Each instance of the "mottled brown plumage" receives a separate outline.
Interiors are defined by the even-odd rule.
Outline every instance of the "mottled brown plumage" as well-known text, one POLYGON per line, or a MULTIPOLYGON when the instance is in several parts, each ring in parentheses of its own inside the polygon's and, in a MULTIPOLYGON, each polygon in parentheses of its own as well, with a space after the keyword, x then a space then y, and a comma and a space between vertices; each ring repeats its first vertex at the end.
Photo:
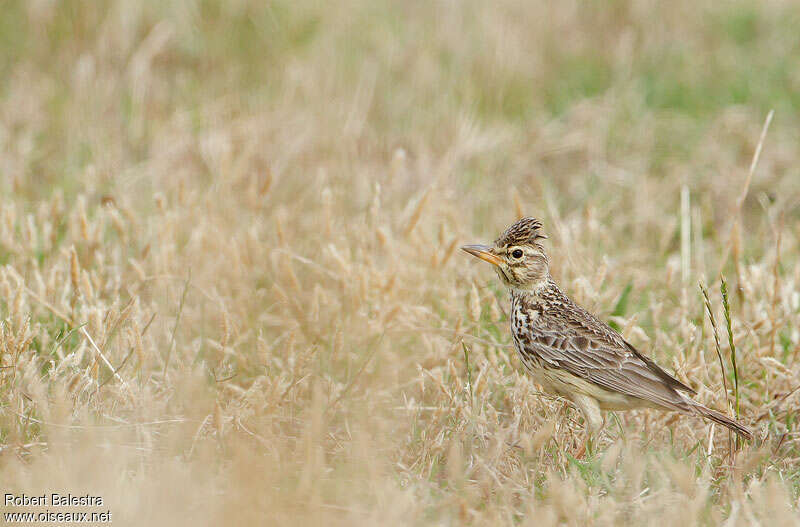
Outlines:
POLYGON ((493 264, 501 280, 511 291, 511 329, 516 348, 524 365, 544 387, 573 401, 583 411, 589 431, 598 431, 603 424, 602 410, 622 410, 640 407, 652 407, 702 416, 720 424, 749 439, 753 436, 746 427, 726 415, 703 406, 690 398, 695 391, 668 373, 625 341, 621 335, 574 302, 560 289, 549 274, 549 261, 540 240, 547 238, 541 233, 542 223, 532 218, 523 218, 509 227, 491 246, 474 245, 461 248, 471 254, 493 264))

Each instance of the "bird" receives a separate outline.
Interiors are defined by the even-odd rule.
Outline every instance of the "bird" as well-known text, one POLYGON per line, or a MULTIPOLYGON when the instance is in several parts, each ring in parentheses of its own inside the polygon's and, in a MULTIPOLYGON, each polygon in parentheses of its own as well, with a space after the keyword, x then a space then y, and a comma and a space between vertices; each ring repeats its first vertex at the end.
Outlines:
POLYGON ((622 335, 568 297, 557 285, 550 273, 550 261, 542 241, 548 238, 543 232, 542 223, 535 218, 525 217, 512 224, 490 245, 464 245, 462 250, 492 265, 511 295, 510 325, 514 344, 522 363, 536 381, 546 390, 569 400, 583 413, 586 435, 577 457, 585 453, 586 446, 603 429, 604 411, 640 408, 655 408, 703 417, 726 427, 746 439, 753 439, 752 431, 739 422, 694 400, 696 391, 673 376, 625 340, 622 335))

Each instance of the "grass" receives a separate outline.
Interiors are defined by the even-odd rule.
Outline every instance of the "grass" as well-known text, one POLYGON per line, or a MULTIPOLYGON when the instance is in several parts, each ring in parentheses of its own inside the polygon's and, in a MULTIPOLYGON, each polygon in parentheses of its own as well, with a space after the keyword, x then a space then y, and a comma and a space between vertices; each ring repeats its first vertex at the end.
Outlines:
POLYGON ((54 3, 9 1, 0 12, 0 401, 0 466, 3 493, 65 492, 101 495, 121 525, 316 524, 332 525, 491 524, 795 524, 800 493, 798 236, 800 191, 797 5, 787 1, 708 4, 611 2, 398 2, 347 0, 334 8, 319 2, 137 2, 126 0, 92 3, 69 0, 54 3), (701 403, 732 412, 759 431, 759 441, 737 447, 726 432, 701 420, 646 410, 614 414, 587 459, 573 459, 584 429, 579 411, 540 390, 521 370, 508 333, 507 300, 491 270, 456 250, 462 244, 490 241, 522 212, 545 224, 554 277, 571 296, 620 330, 636 346, 697 390, 701 403), (726 275, 725 293, 712 286, 695 302, 697 282, 711 284, 726 275))
POLYGON ((726 323, 726 328, 728 336, 730 355, 730 360, 734 384, 735 414, 738 418, 740 414, 739 387, 739 378, 736 355, 736 349, 734 341, 734 334, 732 328, 732 319, 730 311, 730 307, 727 288, 727 283, 723 277, 721 277, 720 289, 722 298, 723 311, 726 323))

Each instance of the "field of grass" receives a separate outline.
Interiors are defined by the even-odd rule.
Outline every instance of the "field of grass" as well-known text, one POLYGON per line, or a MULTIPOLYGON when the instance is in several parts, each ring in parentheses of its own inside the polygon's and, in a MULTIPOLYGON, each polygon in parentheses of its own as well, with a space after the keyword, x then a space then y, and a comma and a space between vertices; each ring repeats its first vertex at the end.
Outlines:
POLYGON ((795 1, 408 1, 111 0, 107 2, 10 0, 0 8, 0 456, 0 493, 102 495, 115 525, 718 525, 796 525, 800 503, 800 36, 800 7, 795 1), (554 276, 568 294, 620 330, 630 342, 698 390, 698 399, 758 429, 758 441, 738 447, 727 431, 698 419, 649 410, 612 414, 597 445, 585 459, 572 458, 583 436, 582 416, 571 405, 544 393, 525 375, 510 343, 505 293, 490 268, 457 250, 461 244, 489 241, 523 213, 543 220, 554 276), (730 327, 723 306, 720 276, 727 280, 730 327), (713 328, 699 283, 707 288, 713 328))

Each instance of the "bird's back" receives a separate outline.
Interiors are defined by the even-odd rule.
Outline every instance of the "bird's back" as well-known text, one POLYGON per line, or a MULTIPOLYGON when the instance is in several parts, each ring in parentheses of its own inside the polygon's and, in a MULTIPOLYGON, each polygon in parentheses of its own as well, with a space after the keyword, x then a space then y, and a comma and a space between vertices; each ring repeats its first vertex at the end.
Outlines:
POLYGON ((579 380, 588 382, 602 390, 613 392, 640 400, 641 405, 652 405, 682 410, 686 399, 679 392, 693 393, 692 389, 680 382, 626 342, 622 336, 572 300, 560 290, 553 280, 549 280, 535 292, 512 290, 512 331, 518 350, 527 366, 564 372, 579 380))

